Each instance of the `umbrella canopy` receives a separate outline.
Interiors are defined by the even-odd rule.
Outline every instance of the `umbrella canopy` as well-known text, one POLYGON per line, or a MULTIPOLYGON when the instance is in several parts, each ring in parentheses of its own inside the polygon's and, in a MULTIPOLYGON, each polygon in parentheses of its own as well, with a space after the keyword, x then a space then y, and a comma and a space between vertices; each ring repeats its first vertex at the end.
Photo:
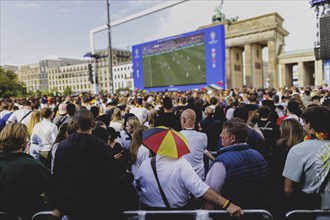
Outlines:
POLYGON ((142 136, 142 143, 148 148, 158 155, 166 156, 175 158, 179 158, 184 155, 190 153, 190 150, 188 146, 188 142, 182 134, 170 128, 159 126, 157 127, 153 128, 143 131, 142 136))

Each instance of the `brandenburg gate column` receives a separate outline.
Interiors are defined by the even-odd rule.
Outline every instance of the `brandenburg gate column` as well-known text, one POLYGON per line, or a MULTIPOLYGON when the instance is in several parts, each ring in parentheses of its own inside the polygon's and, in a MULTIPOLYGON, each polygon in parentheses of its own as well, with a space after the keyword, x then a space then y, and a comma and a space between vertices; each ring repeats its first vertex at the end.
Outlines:
POLYGON ((251 44, 246 44, 244 45, 245 59, 245 84, 248 88, 252 88, 252 76, 253 72, 252 59, 252 49, 251 44))
POLYGON ((230 47, 227 47, 226 50, 226 80, 227 88, 233 88, 232 75, 232 68, 231 55, 232 51, 230 47))
POLYGON ((277 55, 276 44, 275 40, 271 40, 270 42, 269 40, 267 44, 268 48, 268 70, 269 86, 274 88, 278 88, 278 84, 277 71, 278 66, 277 55))
POLYGON ((240 47, 231 47, 230 50, 230 58, 229 56, 230 62, 230 66, 231 74, 230 72, 231 78, 231 83, 232 88, 242 88, 243 86, 243 62, 242 55, 243 49, 240 47))

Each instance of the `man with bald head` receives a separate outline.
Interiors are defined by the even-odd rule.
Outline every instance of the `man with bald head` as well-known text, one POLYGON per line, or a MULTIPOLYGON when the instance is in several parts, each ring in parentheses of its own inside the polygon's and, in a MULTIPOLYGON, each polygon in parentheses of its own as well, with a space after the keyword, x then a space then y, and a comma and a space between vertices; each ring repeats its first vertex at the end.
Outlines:
POLYGON ((190 149, 190 153, 184 156, 194 169, 195 171, 198 175, 204 182, 205 178, 205 174, 203 158, 204 157, 204 153, 207 147, 207 138, 206 134, 194 130, 195 124, 196 116, 195 112, 191 109, 187 109, 182 112, 180 120, 181 122, 182 131, 180 131, 181 135, 182 133, 188 141, 188 145, 190 149))

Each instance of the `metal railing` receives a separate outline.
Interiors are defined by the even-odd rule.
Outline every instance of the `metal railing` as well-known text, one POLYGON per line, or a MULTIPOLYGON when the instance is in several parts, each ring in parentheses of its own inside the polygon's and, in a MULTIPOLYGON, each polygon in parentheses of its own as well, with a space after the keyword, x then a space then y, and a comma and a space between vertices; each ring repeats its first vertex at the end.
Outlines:
MULTIPOLYGON (((154 211, 139 210, 135 211, 124 211, 124 219, 131 220, 164 219, 181 219, 185 217, 184 219, 205 220, 228 219, 232 219, 227 211, 221 210, 174 210, 154 211)), ((272 220, 273 216, 267 211, 262 209, 248 209, 244 210, 244 215, 239 219, 268 220, 272 220)))
POLYGON ((57 218, 53 217, 52 213, 54 212, 51 211, 42 211, 35 213, 32 218, 31 220, 46 219, 50 219, 48 218, 55 219, 57 218))
POLYGON ((0 220, 22 220, 22 218, 18 216, 16 216, 6 212, 0 212, 0 220))
POLYGON ((321 216, 325 216, 328 218, 325 218, 330 220, 330 210, 293 210, 291 211, 286 213, 286 218, 287 220, 294 219, 304 219, 304 220, 308 219, 315 220, 316 217, 321 216))

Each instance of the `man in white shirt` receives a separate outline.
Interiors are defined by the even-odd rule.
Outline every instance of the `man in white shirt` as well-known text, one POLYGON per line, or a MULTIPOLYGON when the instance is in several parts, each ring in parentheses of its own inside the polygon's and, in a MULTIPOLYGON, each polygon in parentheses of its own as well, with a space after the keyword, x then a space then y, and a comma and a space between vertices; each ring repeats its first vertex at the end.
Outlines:
POLYGON ((41 154, 44 158, 47 158, 48 153, 51 149, 52 144, 54 143, 58 133, 58 129, 56 125, 52 123, 50 119, 52 118, 53 114, 52 110, 49 108, 43 108, 41 111, 42 118, 43 118, 41 122, 37 123, 33 129, 31 137, 31 142, 30 153, 35 159, 39 159, 41 154))
POLYGON ((223 197, 218 194, 207 185, 200 179, 186 159, 182 157, 178 159, 157 155, 155 159, 156 162, 155 167, 161 188, 163 190, 170 207, 166 208, 165 202, 162 198, 151 164, 151 158, 149 158, 142 163, 138 175, 135 177, 138 184, 138 189, 140 192, 140 200, 143 209, 164 209, 185 209, 185 207, 188 203, 190 199, 189 192, 193 194, 197 198, 202 197, 205 199, 222 207, 229 212, 231 216, 239 216, 243 214, 241 208, 231 203, 223 197))
POLYGON ((206 150, 207 146, 207 136, 205 133, 197 132, 194 128, 196 117, 196 116, 195 112, 191 109, 185 109, 187 110, 183 111, 180 119, 181 121, 181 126, 183 130, 179 132, 187 139, 189 148, 190 148, 190 153, 185 155, 184 156, 194 169, 198 176, 204 181, 205 179, 205 174, 203 158, 204 156, 204 151, 206 150))
POLYGON ((19 122, 25 124, 27 126, 28 126, 31 116, 32 109, 31 104, 31 102, 27 101, 25 101, 24 100, 22 109, 16 111, 8 118, 7 123, 7 124, 10 123, 19 122))
POLYGON ((143 102, 143 99, 140 97, 138 97, 136 101, 136 103, 135 107, 131 108, 129 112, 130 113, 134 114, 137 118, 138 117, 142 125, 145 121, 146 121, 148 113, 148 110, 144 107, 142 106, 143 102))

